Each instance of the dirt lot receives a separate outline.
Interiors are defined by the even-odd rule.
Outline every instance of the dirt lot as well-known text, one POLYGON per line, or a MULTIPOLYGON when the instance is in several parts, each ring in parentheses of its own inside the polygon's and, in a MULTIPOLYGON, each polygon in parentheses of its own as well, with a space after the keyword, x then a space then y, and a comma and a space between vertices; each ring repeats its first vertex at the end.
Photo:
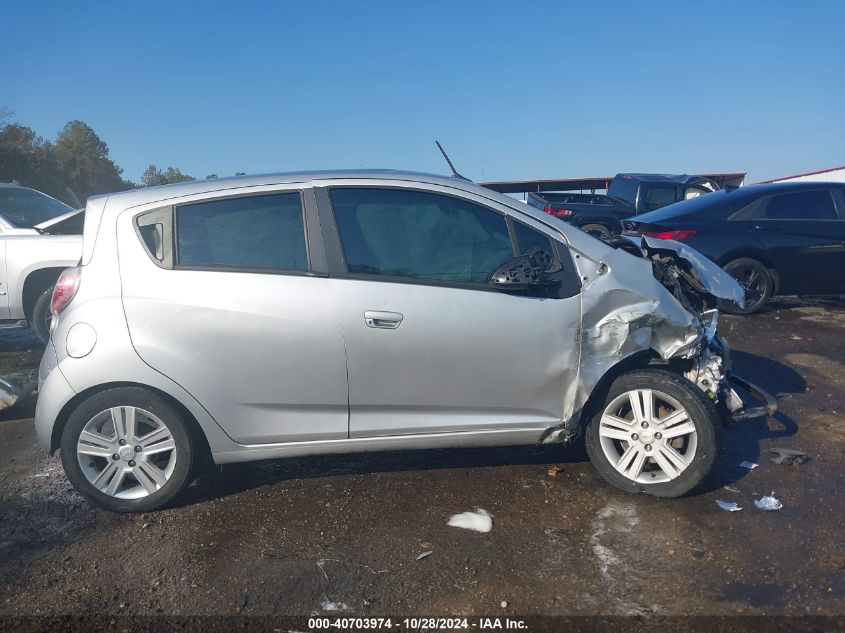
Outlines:
MULTIPOLYGON (((412 614, 845 614, 845 540, 841 536, 845 509, 845 425, 845 305, 836 302, 783 301, 753 318, 724 318, 722 329, 734 348, 736 369, 779 396, 781 411, 774 420, 754 419, 728 430, 719 475, 707 490, 688 499, 664 501, 616 492, 601 481, 578 449, 548 448, 440 451, 308 458, 230 466, 201 478, 174 509, 125 517, 93 508, 69 488, 57 457, 48 457, 38 448, 32 426, 34 397, 0 414, 0 615, 45 614, 308 614, 334 607, 356 615, 412 614), (494 515, 493 532, 482 534, 445 526, 451 514, 482 507, 494 515), (767 451, 771 446, 804 449, 813 460, 801 466, 774 465, 767 451), (767 514, 755 508, 754 500, 773 491, 785 507, 767 514), (717 508, 716 499, 738 502, 743 511, 730 513, 717 508), (745 459, 760 465, 750 472, 738 465, 745 459), (546 474, 552 464, 563 466, 556 477, 546 474)), ((36 367, 41 353, 33 336, 0 332, 0 368, 5 372, 36 367)))

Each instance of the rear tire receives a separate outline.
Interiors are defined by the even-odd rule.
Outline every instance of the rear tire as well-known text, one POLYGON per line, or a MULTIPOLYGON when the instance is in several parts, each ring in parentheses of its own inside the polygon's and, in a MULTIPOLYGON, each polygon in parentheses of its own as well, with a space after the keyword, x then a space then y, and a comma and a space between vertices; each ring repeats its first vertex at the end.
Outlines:
POLYGON ((38 298, 33 306, 32 319, 32 328, 38 337, 45 346, 49 343, 50 337, 50 325, 52 316, 51 311, 51 299, 53 290, 53 286, 49 286, 38 298))
POLYGON ((60 445, 62 462, 68 478, 80 493, 95 504, 112 511, 124 513, 143 512, 160 509, 173 500, 190 483, 197 448, 186 422, 168 402, 155 393, 141 387, 118 387, 98 393, 83 402, 70 416, 62 432, 60 445))
POLYGON ((719 309, 730 314, 741 315, 748 315, 759 311, 771 297, 774 286, 772 278, 764 264, 754 258, 738 258, 727 263, 723 268, 727 272, 738 281, 746 292, 746 305, 741 308, 735 303, 723 300, 719 300, 719 309))
POLYGON ((607 482, 624 491, 643 493, 658 497, 673 498, 688 494, 701 485, 711 474, 721 449, 721 424, 715 406, 698 387, 680 375, 660 370, 640 370, 621 375, 611 385, 588 425, 585 436, 586 449, 594 467, 607 482), (645 402, 647 393, 651 403, 645 402))
POLYGON ((609 228, 603 225, 599 224, 588 224, 578 227, 583 231, 595 237, 600 238, 609 236, 612 232, 609 228))

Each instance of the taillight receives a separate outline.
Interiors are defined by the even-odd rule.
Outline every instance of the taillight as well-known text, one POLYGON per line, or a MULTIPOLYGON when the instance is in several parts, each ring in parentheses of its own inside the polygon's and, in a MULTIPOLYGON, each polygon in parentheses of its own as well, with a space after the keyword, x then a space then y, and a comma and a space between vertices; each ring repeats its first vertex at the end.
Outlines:
POLYGON ((548 205, 544 208, 544 212, 557 217, 564 216, 568 216, 572 215, 573 211, 566 209, 555 209, 552 205, 548 205))
POLYGON ((646 236, 658 239, 670 239, 678 241, 682 241, 695 235, 697 231, 684 229, 657 231, 644 231, 633 228, 625 228, 622 233, 625 236, 641 237, 646 236))
POLYGON ((51 312, 55 318, 62 310, 66 308, 75 295, 79 287, 81 275, 79 267, 65 269, 62 273, 57 281, 54 288, 51 299, 51 312))
POLYGON ((695 235, 696 231, 692 230, 679 229, 675 230, 670 230, 654 232, 650 232, 646 231, 641 234, 659 239, 669 239, 678 241, 682 241, 695 235))

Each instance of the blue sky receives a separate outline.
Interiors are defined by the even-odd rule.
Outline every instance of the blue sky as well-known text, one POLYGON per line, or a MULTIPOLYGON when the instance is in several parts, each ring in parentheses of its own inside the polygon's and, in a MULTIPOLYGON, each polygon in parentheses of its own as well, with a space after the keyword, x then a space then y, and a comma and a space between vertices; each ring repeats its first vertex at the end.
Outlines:
POLYGON ((108 143, 112 157, 136 182, 147 164, 173 165, 195 176, 344 167, 386 167, 442 172, 447 170, 432 141, 439 138, 462 173, 475 180, 594 176, 626 171, 748 171, 753 180, 845 164, 845 3, 839 2, 553 2, 365 2, 159 2, 29 2, 5 3, 0 53, 0 104, 15 111, 14 119, 50 139, 69 119, 83 119, 108 143))

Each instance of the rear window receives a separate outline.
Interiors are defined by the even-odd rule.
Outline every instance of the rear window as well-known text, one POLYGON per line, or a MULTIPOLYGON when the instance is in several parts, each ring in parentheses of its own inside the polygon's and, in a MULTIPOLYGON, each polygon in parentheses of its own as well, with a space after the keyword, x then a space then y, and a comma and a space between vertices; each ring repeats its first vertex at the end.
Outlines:
POLYGON ((665 187, 653 186, 646 188, 643 205, 644 211, 652 211, 669 205, 675 202, 676 191, 674 187, 665 187))
POLYGON ((757 217, 761 219, 782 220, 786 219, 823 220, 832 220, 837 218, 830 190, 819 190, 801 191, 776 195, 770 198, 757 217))
POLYGON ((301 195, 295 192, 270 195, 241 197, 183 205, 176 208, 176 238, 178 263, 186 266, 307 271, 308 266, 301 195))
POLYGON ((71 207, 53 198, 34 190, 24 188, 2 187, 0 191, 0 214, 16 227, 21 228, 31 228, 36 225, 59 216, 74 211, 71 207))

